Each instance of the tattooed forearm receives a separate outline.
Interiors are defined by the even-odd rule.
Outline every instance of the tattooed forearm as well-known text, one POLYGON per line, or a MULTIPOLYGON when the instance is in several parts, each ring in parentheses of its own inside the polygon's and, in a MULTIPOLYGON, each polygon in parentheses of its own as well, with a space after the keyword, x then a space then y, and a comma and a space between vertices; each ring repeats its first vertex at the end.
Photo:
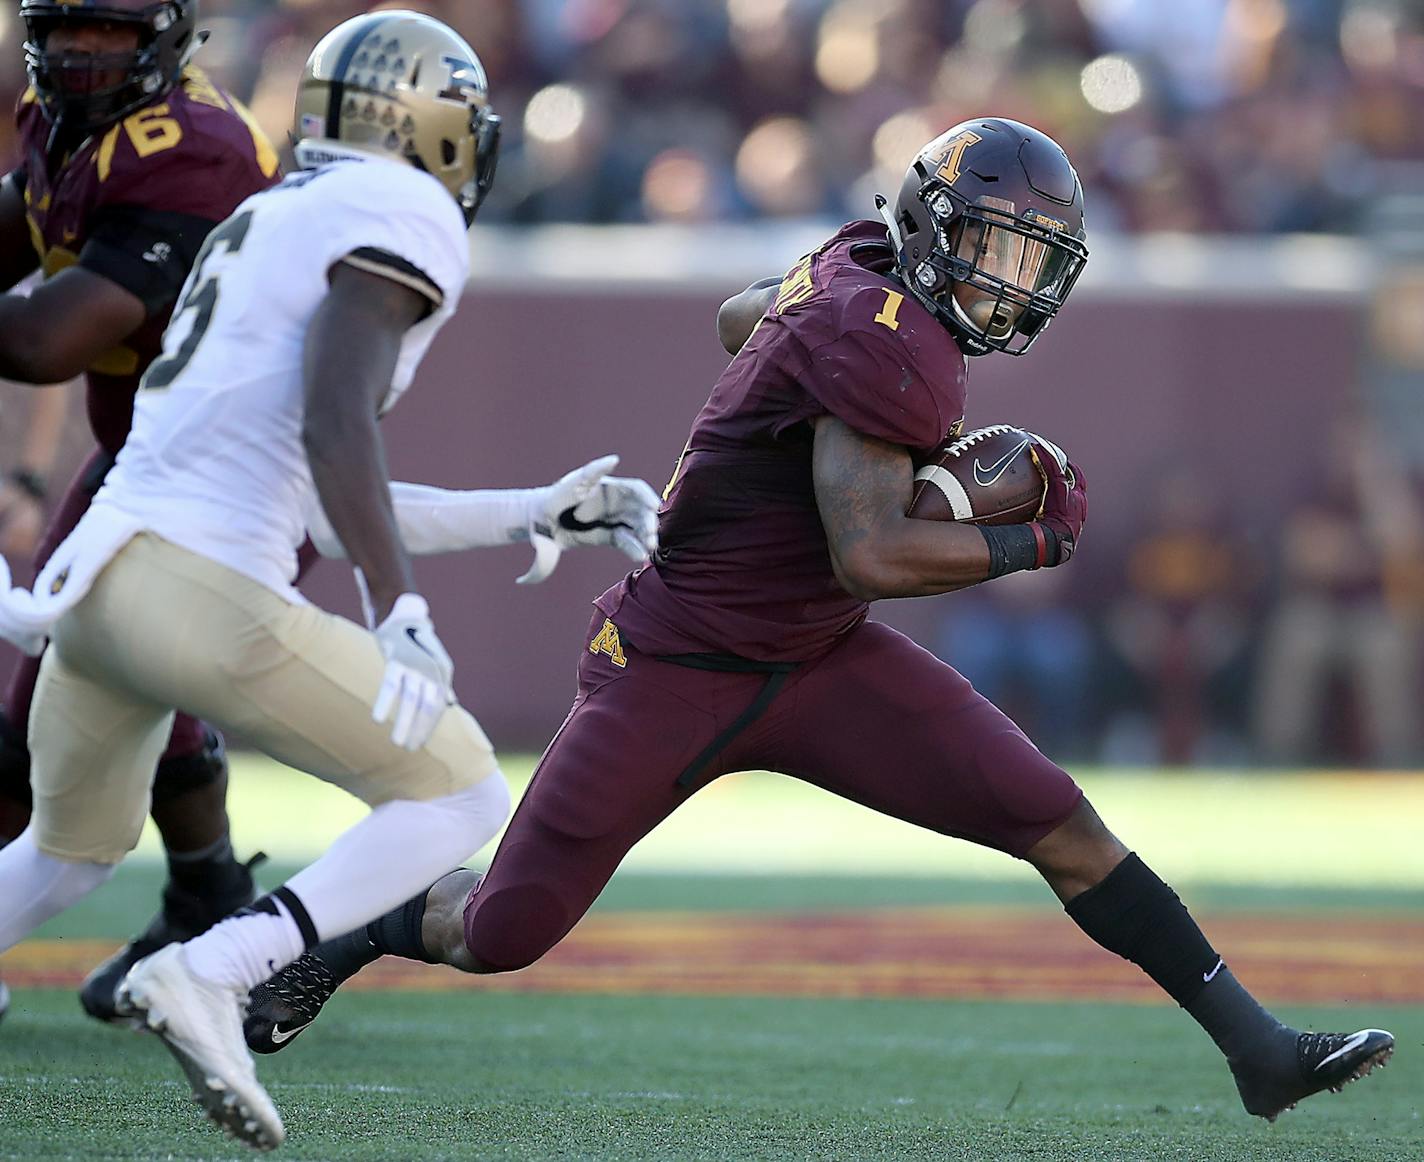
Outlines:
POLYGON ((832 416, 816 420, 813 469, 817 501, 836 578, 851 595, 867 600, 889 596, 910 596, 949 591, 979 582, 987 576, 988 552, 983 537, 970 526, 910 519, 905 516, 913 489, 913 464, 906 449, 862 434, 832 416))

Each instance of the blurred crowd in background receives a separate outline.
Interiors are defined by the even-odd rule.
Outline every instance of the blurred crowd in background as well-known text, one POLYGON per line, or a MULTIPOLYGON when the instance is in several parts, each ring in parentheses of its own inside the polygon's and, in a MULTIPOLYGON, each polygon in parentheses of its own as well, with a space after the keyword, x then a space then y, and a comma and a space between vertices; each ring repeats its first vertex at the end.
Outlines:
MULTIPOLYGON (((684 223, 867 216, 873 191, 894 192, 915 150, 957 120, 990 112, 1032 122, 1065 145, 1085 183, 1090 232, 1288 233, 1361 231, 1374 194, 1424 162, 1424 4, 1417 0, 409 0, 377 6, 355 0, 200 0, 201 24, 213 33, 198 62, 251 108, 275 142, 286 141, 298 73, 313 43, 339 20, 373 7, 420 8, 456 26, 481 53, 506 130, 498 180, 481 223, 684 223)), ((1383 443, 1343 428, 1333 471, 1283 519, 1270 545, 1223 535, 1210 482, 1183 470, 1142 499, 1146 534, 1126 557, 1118 589, 1075 594, 1071 576, 1021 575, 946 600, 937 648, 1058 758, 1112 763, 1424 766, 1420 714, 1420 626, 1424 621, 1424 524, 1416 488, 1401 466, 1398 488, 1379 487, 1383 443)), ((1410 267, 1396 336, 1402 411, 1414 413, 1424 366, 1424 277, 1410 267)), ((22 29, 11 2, 0 15, 0 100, 23 90, 22 29)), ((31 522, 0 511, 1 552, 21 558, 31 522)), ((0 159, 13 159, 13 127, 0 127, 0 159)))
MULTIPOLYGON (((863 217, 875 190, 894 191, 914 151, 952 123, 988 112, 1026 120, 1061 140, 1088 189, 1089 231, 1331 231, 1351 229, 1378 177, 1378 164, 1424 157, 1424 6, 1414 0, 408 0, 378 5, 352 0, 200 0, 200 24, 213 32, 198 62, 251 106, 275 142, 286 139, 298 71, 314 42, 336 22, 371 7, 421 8, 457 27, 480 52, 507 132, 499 182, 484 214, 485 221, 550 222, 716 221, 796 216, 863 217)), ((1 99, 13 99, 23 84, 20 25, 12 2, 0 18, 1 99)), ((10 156, 12 141, 0 134, 0 155, 10 156)))
POLYGON ((1225 499, 1206 476, 1184 464, 1166 473, 1140 499, 1140 535, 1126 552, 1119 586, 1081 588, 1069 573, 1019 574, 940 600, 944 618, 932 647, 1012 715, 1046 752, 1057 757, 1117 765, 1414 768, 1424 766, 1421 670, 1424 620, 1424 517, 1417 485, 1380 433, 1365 423, 1343 423, 1334 431, 1317 486, 1272 530, 1235 529, 1225 499))

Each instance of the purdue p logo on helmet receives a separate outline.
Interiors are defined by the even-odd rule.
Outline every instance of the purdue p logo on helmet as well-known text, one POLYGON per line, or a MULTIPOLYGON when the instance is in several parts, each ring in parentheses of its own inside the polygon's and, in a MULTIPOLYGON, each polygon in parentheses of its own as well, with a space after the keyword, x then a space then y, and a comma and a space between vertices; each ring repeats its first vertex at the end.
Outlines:
POLYGON ((322 141, 401 159, 436 177, 455 198, 470 223, 492 182, 498 153, 500 121, 490 108, 486 75, 475 50, 448 26, 423 14, 407 11, 379 11, 347 20, 323 37, 308 59, 299 88, 294 135, 298 142, 298 158, 304 165, 320 163, 322 141))

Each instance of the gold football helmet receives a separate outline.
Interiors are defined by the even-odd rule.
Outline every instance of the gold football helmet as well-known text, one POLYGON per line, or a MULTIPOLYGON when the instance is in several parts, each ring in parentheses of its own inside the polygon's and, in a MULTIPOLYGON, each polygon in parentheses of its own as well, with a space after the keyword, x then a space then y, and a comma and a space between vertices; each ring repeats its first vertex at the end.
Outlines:
POLYGON ((379 10, 343 22, 321 39, 308 59, 299 88, 294 132, 300 163, 306 166, 328 159, 321 147, 350 147, 362 152, 393 155, 436 177, 457 201, 469 224, 492 183, 498 154, 500 120, 490 109, 487 77, 477 55, 464 39, 440 21, 413 11, 379 10))

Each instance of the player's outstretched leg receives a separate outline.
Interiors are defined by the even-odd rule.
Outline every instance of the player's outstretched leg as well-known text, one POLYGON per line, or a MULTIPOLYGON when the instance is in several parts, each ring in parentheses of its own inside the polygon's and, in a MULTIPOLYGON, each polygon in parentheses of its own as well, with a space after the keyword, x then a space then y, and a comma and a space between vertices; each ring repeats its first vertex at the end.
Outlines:
POLYGON ((1175 892, 1109 832, 1085 799, 1070 818, 1026 854, 1064 903, 1068 914, 1096 943, 1138 965, 1204 1028, 1226 1057, 1246 1112, 1272 1120, 1304 1098, 1326 1090, 1333 1091, 1385 1064, 1393 1052, 1394 1036, 1383 1030, 1367 1029, 1352 1033, 1303 1032, 1280 1023, 1240 984, 1204 936, 1175 892))
POLYGON ((118 1001, 123 1010, 159 1037, 187 1075, 195 1098, 210 1119, 228 1135, 261 1149, 273 1149, 285 1140, 285 1132, 280 1115, 256 1077, 251 1058, 244 1048, 241 1023, 245 991, 194 973, 189 967, 184 945, 171 944, 137 963, 118 987, 118 1001))
POLYGON ((172 743, 155 771, 152 812, 167 850, 169 879, 163 891, 161 910, 140 933, 90 973, 79 990, 81 1003, 89 1015, 102 1021, 123 1022, 114 998, 121 979, 138 961, 167 945, 196 937, 227 915, 251 904, 257 896, 252 870, 264 857, 260 853, 245 863, 237 862, 229 839, 225 800, 228 761, 220 734, 183 715, 175 724, 172 743))
POLYGON ((315 1021, 322 1008, 338 988, 367 965, 386 955, 470 969, 464 944, 463 905, 481 878, 478 872, 461 869, 447 875, 427 890, 362 928, 316 946, 249 992, 244 1029, 247 1046, 255 1053, 269 1054, 279 1052, 315 1021))

